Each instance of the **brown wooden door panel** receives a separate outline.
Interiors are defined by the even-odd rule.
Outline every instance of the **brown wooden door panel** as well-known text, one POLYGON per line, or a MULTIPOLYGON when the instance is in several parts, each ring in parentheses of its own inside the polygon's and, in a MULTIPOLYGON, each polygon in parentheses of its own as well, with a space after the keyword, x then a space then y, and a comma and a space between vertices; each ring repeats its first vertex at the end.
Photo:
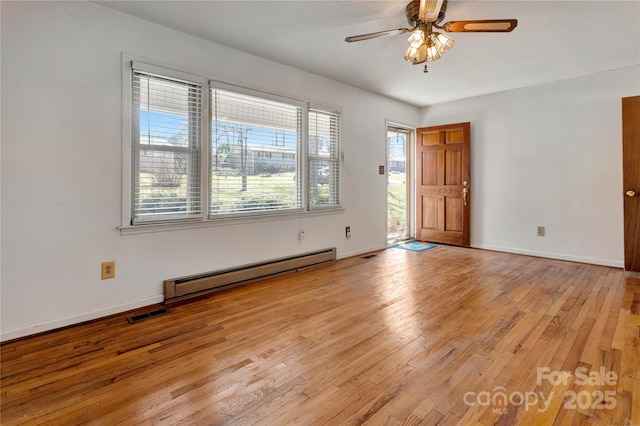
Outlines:
POLYGON ((461 197, 454 197, 444 196, 445 208, 445 231, 453 231, 462 232, 464 227, 463 226, 463 219, 462 215, 463 207, 463 201, 461 197))
POLYGON ((462 177, 462 149, 445 149, 445 174, 444 185, 462 185, 463 180, 462 177))
POLYGON ((420 135, 418 139, 419 144, 424 145, 422 146, 433 145, 438 145, 440 140, 440 136, 438 131, 434 131, 436 132, 425 132, 420 135))
POLYGON ((624 234, 625 256, 625 270, 640 272, 640 95, 622 99, 623 131, 623 187, 624 209, 624 234))
POLYGON ((438 166, 440 153, 436 151, 430 151, 422 153, 422 164, 426 166, 422 168, 422 186, 438 186, 438 166))
POLYGON ((464 142, 464 131, 461 127, 457 129, 451 129, 445 132, 445 142, 447 145, 454 144, 463 144, 464 142))
POLYGON ((438 197, 432 196, 422 196, 422 223, 424 229, 434 230, 434 231, 438 229, 438 197))
POLYGON ((417 207, 416 222, 416 238, 419 240, 466 246, 470 243, 470 123, 455 124, 417 129, 417 175, 421 178, 416 188, 417 207))

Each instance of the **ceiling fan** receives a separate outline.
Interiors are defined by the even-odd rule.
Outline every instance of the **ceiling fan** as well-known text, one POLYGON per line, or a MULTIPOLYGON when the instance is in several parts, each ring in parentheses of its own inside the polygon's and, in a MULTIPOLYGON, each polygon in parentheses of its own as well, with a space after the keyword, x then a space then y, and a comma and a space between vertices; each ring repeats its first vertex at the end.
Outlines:
POLYGON ((511 32, 517 25, 517 19, 472 20, 452 21, 439 25, 444 19, 447 4, 447 0, 413 0, 406 7, 406 14, 408 22, 411 28, 400 28, 353 36, 344 38, 346 42, 356 42, 381 37, 406 33, 411 33, 408 39, 409 47, 404 56, 405 60, 415 65, 425 63, 424 72, 428 72, 426 63, 440 59, 442 54, 453 48, 454 40, 442 33, 433 30, 434 28, 448 32, 511 32))

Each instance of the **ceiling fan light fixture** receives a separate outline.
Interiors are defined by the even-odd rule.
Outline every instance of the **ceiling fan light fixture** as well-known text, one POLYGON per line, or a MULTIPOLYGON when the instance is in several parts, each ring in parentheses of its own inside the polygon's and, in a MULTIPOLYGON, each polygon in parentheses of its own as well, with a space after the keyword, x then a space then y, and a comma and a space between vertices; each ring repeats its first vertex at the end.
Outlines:
POLYGON ((445 53, 449 51, 454 46, 455 41, 446 35, 438 32, 434 32, 430 35, 436 47, 440 53, 445 53))
POLYGON ((423 31, 419 29, 413 31, 409 37, 408 40, 409 46, 414 48, 418 48, 423 44, 425 40, 425 36, 423 31))
POLYGON ((421 45, 423 46, 416 47, 409 46, 404 56, 405 60, 414 64, 419 64, 425 62, 426 58, 426 50, 422 47, 425 45, 421 45))
POLYGON ((426 62, 430 62, 435 61, 441 58, 440 53, 434 42, 430 38, 426 38, 423 44, 418 47, 415 47, 410 45, 405 54, 404 57, 405 60, 414 64, 420 64, 426 62))
POLYGON ((428 62, 435 61, 441 58, 440 52, 439 51, 434 42, 429 38, 430 39, 427 39, 424 45, 425 46, 426 54, 426 61, 428 62))

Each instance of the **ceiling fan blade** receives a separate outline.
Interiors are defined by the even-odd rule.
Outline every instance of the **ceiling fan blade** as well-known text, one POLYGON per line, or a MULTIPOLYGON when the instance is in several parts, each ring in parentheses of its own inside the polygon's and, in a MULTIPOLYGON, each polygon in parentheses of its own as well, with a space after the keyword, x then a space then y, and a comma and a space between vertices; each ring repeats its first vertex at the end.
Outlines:
POLYGON ((410 29, 406 28, 398 28, 400 29, 395 29, 365 34, 347 37, 345 39, 346 42, 354 42, 372 39, 382 37, 401 34, 411 31, 410 29))
POLYGON ((441 28, 448 32, 511 32, 517 25, 517 19, 500 19, 496 20, 479 20, 457 21, 451 21, 444 24, 441 28))
POLYGON ((420 4, 418 17, 421 21, 428 22, 435 22, 439 16, 440 10, 445 0, 420 0, 420 4))

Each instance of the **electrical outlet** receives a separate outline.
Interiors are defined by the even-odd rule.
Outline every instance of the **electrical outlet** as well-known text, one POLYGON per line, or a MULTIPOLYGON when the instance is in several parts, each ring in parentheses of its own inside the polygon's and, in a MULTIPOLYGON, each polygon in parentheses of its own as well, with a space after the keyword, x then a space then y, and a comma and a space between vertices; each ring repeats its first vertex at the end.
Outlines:
POLYGON ((545 236, 545 227, 543 226, 537 226, 537 236, 545 236))
POLYGON ((107 261, 101 263, 101 279, 108 279, 115 278, 115 261, 107 261))
POLYGON ((350 226, 346 226, 345 229, 345 236, 348 240, 349 239, 351 235, 351 231, 350 226))

